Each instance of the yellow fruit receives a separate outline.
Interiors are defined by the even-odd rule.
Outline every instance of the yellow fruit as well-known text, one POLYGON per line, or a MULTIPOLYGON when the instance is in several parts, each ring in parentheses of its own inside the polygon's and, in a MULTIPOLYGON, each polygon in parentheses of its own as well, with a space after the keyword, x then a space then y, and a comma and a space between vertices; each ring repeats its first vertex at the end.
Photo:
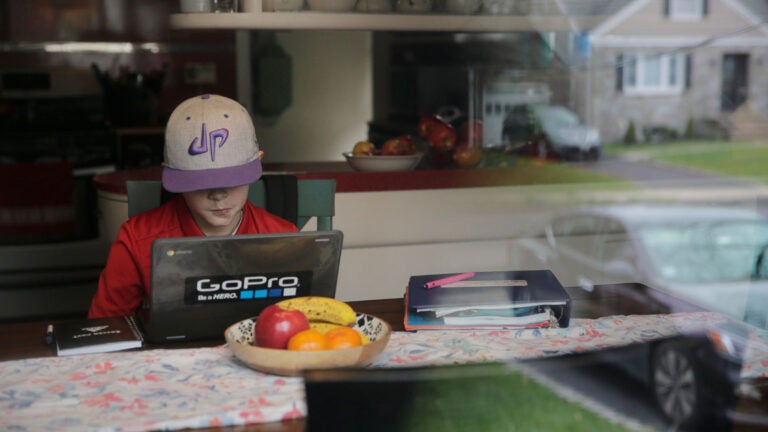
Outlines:
POLYGON ((362 333, 360 333, 361 338, 362 342, 362 345, 366 345, 371 343, 371 341, 369 338, 369 337, 362 333))
POLYGON ((316 322, 310 322, 310 328, 316 330, 322 334, 326 333, 330 330, 334 328, 340 327, 340 325, 326 322, 320 322, 314 321, 316 322))
POLYGON ((320 321, 343 325, 346 326, 356 321, 356 314, 352 308, 347 304, 343 302, 329 297, 308 296, 287 299, 277 303, 280 307, 290 310, 297 310, 303 312, 310 321, 320 321))
POLYGON ((359 141, 354 145, 352 153, 356 156, 366 155, 370 155, 374 154, 375 150, 375 146, 371 142, 365 141, 359 141))

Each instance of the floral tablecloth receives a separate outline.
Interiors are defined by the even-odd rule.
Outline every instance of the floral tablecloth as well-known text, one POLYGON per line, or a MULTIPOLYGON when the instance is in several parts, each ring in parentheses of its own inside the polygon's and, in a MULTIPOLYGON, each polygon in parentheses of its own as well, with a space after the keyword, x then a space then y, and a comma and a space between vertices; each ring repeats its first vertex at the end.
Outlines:
MULTIPOLYGON (((238 361, 225 345, 214 348, 151 350, 34 359, 0 362, 0 430, 29 431, 53 430, 116 431, 166 430, 269 422, 306 416, 307 411, 302 378, 274 376, 253 371, 238 361)), ((512 360, 587 351, 655 339, 704 328, 725 320, 720 315, 708 313, 620 316, 589 320, 574 319, 566 329, 483 331, 459 330, 393 333, 387 347, 369 367, 401 367, 512 360)), ((746 377, 768 376, 768 335, 754 332, 742 374, 746 377)))

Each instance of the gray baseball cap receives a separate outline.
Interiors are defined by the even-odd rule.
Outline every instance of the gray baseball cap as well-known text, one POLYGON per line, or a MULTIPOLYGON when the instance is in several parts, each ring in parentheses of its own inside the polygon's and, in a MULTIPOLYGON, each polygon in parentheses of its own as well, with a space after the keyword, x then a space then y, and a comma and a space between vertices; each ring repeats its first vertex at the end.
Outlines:
POLYGON ((162 182, 166 190, 179 193, 199 190, 234 187, 252 183, 262 176, 262 168, 259 156, 259 147, 251 117, 245 108, 237 102, 224 96, 206 94, 185 100, 174 109, 168 121, 165 134, 164 163, 162 182))

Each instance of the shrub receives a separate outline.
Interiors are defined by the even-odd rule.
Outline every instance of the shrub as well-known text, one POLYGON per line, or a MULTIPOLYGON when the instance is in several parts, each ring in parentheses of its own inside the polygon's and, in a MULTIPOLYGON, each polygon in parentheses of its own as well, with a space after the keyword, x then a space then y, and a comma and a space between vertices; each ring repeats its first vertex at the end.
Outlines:
POLYGON ((695 126, 693 118, 689 118, 684 133, 684 138, 689 140, 695 138, 695 126))
POLYGON ((643 129, 643 135, 645 139, 645 142, 657 143, 678 140, 678 131, 672 128, 665 126, 650 126, 643 129))
POLYGON ((630 121, 630 122, 626 131, 623 139, 623 143, 628 144, 633 144, 637 143, 636 130, 635 124, 634 121, 630 121))

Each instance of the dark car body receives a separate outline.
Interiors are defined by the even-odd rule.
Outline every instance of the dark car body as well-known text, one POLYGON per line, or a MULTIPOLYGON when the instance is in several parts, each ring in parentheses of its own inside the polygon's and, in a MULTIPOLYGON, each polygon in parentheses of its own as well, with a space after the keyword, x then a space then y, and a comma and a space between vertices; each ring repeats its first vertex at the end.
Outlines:
MULTIPOLYGON (((728 318, 727 324, 695 334, 683 334, 673 339, 600 352, 601 356, 645 382, 655 397, 660 408, 675 426, 689 430, 718 430, 734 418, 733 404, 739 394, 754 393, 755 386, 764 386, 764 380, 746 384, 740 374, 747 346, 759 342, 747 337, 751 331, 766 332, 768 311, 768 269, 764 255, 768 241, 768 219, 753 210, 692 205, 661 205, 640 204, 595 206, 562 212, 532 231, 529 236, 511 241, 509 255, 515 268, 549 268, 570 291, 575 302, 579 297, 588 298, 601 289, 600 301, 591 304, 595 315, 630 313, 639 309, 661 314, 697 311, 717 312, 728 318), (628 304, 633 305, 627 312, 621 310, 628 304), (678 394, 664 393, 672 388, 678 394), (605 304, 613 298, 617 304, 605 304)), ((761 422, 767 422, 768 410, 764 409, 755 417, 761 422)), ((768 352, 762 345, 759 352, 768 352)))
MULTIPOLYGON (((741 374, 750 329, 739 321, 727 319, 717 325, 662 338, 647 342, 607 348, 581 356, 579 363, 607 364, 622 370, 642 382, 673 430, 729 430, 735 418, 734 408, 744 383, 741 374)), ((646 285, 635 283, 594 285, 587 289, 580 287, 567 287, 574 305, 573 313, 579 317, 595 318, 615 315, 654 314, 673 314, 703 312, 702 308, 677 297, 659 291, 646 285)))

